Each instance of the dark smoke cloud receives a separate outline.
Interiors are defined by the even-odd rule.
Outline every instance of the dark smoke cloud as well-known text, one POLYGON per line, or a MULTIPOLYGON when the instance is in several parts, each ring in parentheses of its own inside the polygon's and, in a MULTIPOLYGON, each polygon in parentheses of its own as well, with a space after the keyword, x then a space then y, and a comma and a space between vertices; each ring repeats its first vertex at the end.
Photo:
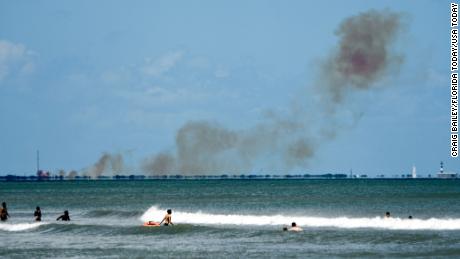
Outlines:
POLYGON ((144 161, 143 169, 153 174, 169 174, 173 173, 188 174, 211 174, 234 169, 238 167, 238 159, 235 155, 239 148, 240 142, 240 137, 238 133, 227 129, 215 122, 201 121, 192 121, 187 123, 179 129, 176 135, 176 152, 174 155, 166 153, 161 153, 144 161))
POLYGON ((237 148, 239 138, 237 133, 222 127, 216 123, 201 121, 203 122, 189 122, 182 127, 178 132, 176 136, 177 156, 179 163, 179 172, 185 172, 196 173, 203 172, 208 173, 219 172, 224 164, 226 159, 235 148, 237 148))
POLYGON ((117 174, 122 173, 124 167, 123 156, 120 154, 114 154, 104 153, 94 165, 89 168, 88 168, 83 171, 83 175, 89 176, 93 178, 97 178, 105 173, 117 174))
MULTIPOLYGON (((312 134, 310 129, 312 126, 307 124, 305 118, 309 116, 309 111, 293 109, 286 117, 272 113, 261 123, 246 131, 232 131, 212 122, 187 122, 176 134, 176 154, 161 153, 147 160, 144 164, 144 170, 153 174, 167 174, 171 172, 187 174, 201 174, 235 172, 253 169, 254 163, 260 157, 268 158, 276 156, 282 157, 281 168, 285 170, 298 166, 306 166, 308 159, 314 155, 318 144, 324 141, 324 134, 312 134)), ((402 56, 391 53, 390 46, 400 28, 401 20, 401 15, 387 11, 369 11, 359 15, 351 17, 342 22, 336 33, 339 38, 339 44, 333 54, 325 61, 321 74, 320 86, 322 97, 332 101, 337 104, 341 101, 345 92, 350 93, 358 89, 368 89, 386 74, 391 66, 397 67, 402 61, 402 56)), ((339 128, 333 114, 329 114, 330 125, 334 124, 334 129, 339 128)), ((329 130, 329 138, 337 134, 336 130, 329 130)), ((324 106, 330 106, 329 102, 325 102, 324 106)), ((319 130, 324 132, 325 128, 319 130)))
POLYGON ((145 160, 142 167, 144 171, 153 174, 186 174, 190 175, 205 174, 238 173, 247 172, 253 168, 255 159, 262 156, 272 156, 277 153, 284 154, 283 159, 284 168, 304 163, 305 159, 314 154, 313 146, 306 137, 295 137, 303 126, 293 121, 285 120, 276 120, 272 118, 247 130, 237 131, 230 130, 215 122, 203 121, 190 121, 179 129, 176 136, 176 153, 160 153, 145 160))
POLYGON ((145 159, 142 166, 142 170, 145 172, 149 172, 153 174, 155 173, 161 175, 170 174, 178 171, 176 167, 176 160, 174 156, 168 153, 164 152, 160 153, 155 156, 145 159))
POLYGON ((313 147, 310 142, 308 143, 306 138, 301 138, 296 141, 289 146, 285 155, 286 155, 286 160, 293 164, 301 164, 305 163, 305 159, 310 157, 313 156, 314 152, 313 147))
MULTIPOLYGON (((341 102, 346 94, 351 96, 355 91, 369 89, 385 75, 393 67, 397 69, 403 57, 392 53, 390 47, 400 28, 402 15, 386 11, 370 11, 348 18, 341 23, 336 33, 339 38, 339 44, 324 62, 320 72, 320 79, 318 85, 318 93, 323 100, 312 109, 295 107, 285 114, 278 114, 274 112, 268 112, 262 121, 251 128, 244 130, 230 130, 216 122, 204 121, 189 121, 176 132, 175 150, 168 152, 162 152, 144 160, 141 167, 144 172, 153 175, 179 174, 194 175, 233 173, 247 173, 259 166, 261 161, 272 173, 277 167, 282 173, 297 167, 304 168, 321 143, 334 137, 339 131, 341 122, 336 119, 335 112, 328 112, 319 120, 310 120, 311 115, 318 111, 326 111, 332 106, 334 110, 339 104, 345 105, 341 102), (327 121, 327 125, 318 124, 327 121)), ((123 166, 123 160, 121 155, 104 154, 95 165, 88 170, 89 175, 96 177, 107 171, 120 171, 123 166)), ((357 120, 363 111, 357 111, 350 120, 357 120)))
POLYGON ((329 92, 330 96, 325 96, 330 98, 335 102, 340 102, 345 92, 354 90, 349 88, 367 89, 372 86, 388 72, 392 68, 397 69, 403 60, 403 57, 392 52, 390 47, 401 28, 402 18, 401 14, 388 11, 378 11, 372 10, 367 12, 348 18, 341 23, 336 33, 339 38, 339 43, 337 49, 323 65, 321 73, 321 82, 320 87, 326 87, 329 92))

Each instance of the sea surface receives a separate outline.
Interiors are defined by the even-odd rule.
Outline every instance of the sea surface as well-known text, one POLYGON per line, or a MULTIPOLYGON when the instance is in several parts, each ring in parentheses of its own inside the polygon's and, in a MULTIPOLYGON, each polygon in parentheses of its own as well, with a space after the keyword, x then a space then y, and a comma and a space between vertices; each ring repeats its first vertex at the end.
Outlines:
POLYGON ((249 258, 268 258, 401 257, 460 257, 460 180, 354 180, 156 180, 134 181, 67 181, 45 182, 0 182, 0 202, 6 201, 11 218, 6 222, 0 223, 0 257, 5 258, 249 258), (172 210, 173 227, 143 227, 143 221, 160 221, 168 208, 172 210), (36 206, 40 206, 43 214, 41 223, 34 222, 33 213, 36 206), (302 232, 282 231, 294 221, 303 228, 302 232), (67 223, 55 220, 65 210, 69 210, 71 221, 67 223), (392 217, 388 219, 383 218, 385 211, 391 212, 392 217))

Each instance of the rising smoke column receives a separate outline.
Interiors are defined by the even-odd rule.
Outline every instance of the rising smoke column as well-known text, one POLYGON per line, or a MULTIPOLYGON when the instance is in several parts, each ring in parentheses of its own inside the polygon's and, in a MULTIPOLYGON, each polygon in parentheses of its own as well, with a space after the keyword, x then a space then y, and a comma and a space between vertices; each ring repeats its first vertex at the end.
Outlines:
POLYGON ((215 122, 205 121, 190 121, 181 127, 176 134, 176 153, 174 154, 163 152, 145 160, 143 166, 143 170, 157 174, 188 174, 192 175, 201 174, 213 174, 220 173, 225 170, 231 170, 238 167, 238 162, 235 154, 240 144, 239 133, 234 131, 229 130, 215 122))
POLYGON ((78 174, 78 172, 74 170, 71 170, 68 175, 67 178, 71 179, 75 179, 75 178, 78 174))
POLYGON ((103 153, 101 157, 99 159, 94 165, 87 169, 83 170, 82 174, 94 178, 101 176, 105 173, 110 173, 115 174, 120 173, 122 172, 124 167, 123 156, 120 154, 115 154, 103 153))
POLYGON ((231 153, 237 146, 239 137, 237 133, 214 123, 203 121, 193 121, 186 124, 177 132, 176 139, 177 155, 179 170, 181 172, 185 172, 198 173, 202 172, 207 173, 217 173, 223 169, 227 157, 231 157, 231 153))
POLYGON ((164 175, 169 174, 173 174, 177 172, 178 172, 176 165, 176 158, 171 154, 166 152, 162 152, 154 156, 148 158, 143 161, 142 166, 142 170, 145 172, 149 172, 153 174, 164 175))

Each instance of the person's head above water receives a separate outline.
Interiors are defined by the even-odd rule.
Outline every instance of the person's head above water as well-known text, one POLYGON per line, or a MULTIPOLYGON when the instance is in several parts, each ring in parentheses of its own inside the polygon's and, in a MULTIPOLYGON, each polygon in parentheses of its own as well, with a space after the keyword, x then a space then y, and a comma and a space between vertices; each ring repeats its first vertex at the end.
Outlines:
POLYGON ((65 210, 64 213, 66 215, 70 214, 69 213, 68 210, 65 210))
POLYGON ((413 218, 410 214, 408 217, 408 219, 412 219, 413 218))
POLYGON ((387 211, 385 214, 386 217, 390 217, 390 212, 387 211))
POLYGON ((170 209, 168 209, 167 212, 167 214, 172 214, 172 210, 170 209))
POLYGON ((6 202, 2 202, 2 207, 5 208, 6 208, 6 202))
POLYGON ((40 210, 40 207, 38 206, 37 205, 36 210, 40 210))
POLYGON ((295 222, 292 222, 291 225, 292 227, 296 227, 297 226, 295 222))

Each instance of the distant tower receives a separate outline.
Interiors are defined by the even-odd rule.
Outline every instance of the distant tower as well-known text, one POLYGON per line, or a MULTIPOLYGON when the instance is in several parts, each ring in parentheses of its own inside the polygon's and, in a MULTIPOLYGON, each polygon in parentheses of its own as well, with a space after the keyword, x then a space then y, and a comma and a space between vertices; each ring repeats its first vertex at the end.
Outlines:
POLYGON ((412 178, 416 178, 416 169, 415 164, 412 169, 412 178))
POLYGON ((38 149, 36 153, 37 157, 37 172, 38 174, 40 169, 38 168, 40 168, 39 163, 39 151, 38 149))

